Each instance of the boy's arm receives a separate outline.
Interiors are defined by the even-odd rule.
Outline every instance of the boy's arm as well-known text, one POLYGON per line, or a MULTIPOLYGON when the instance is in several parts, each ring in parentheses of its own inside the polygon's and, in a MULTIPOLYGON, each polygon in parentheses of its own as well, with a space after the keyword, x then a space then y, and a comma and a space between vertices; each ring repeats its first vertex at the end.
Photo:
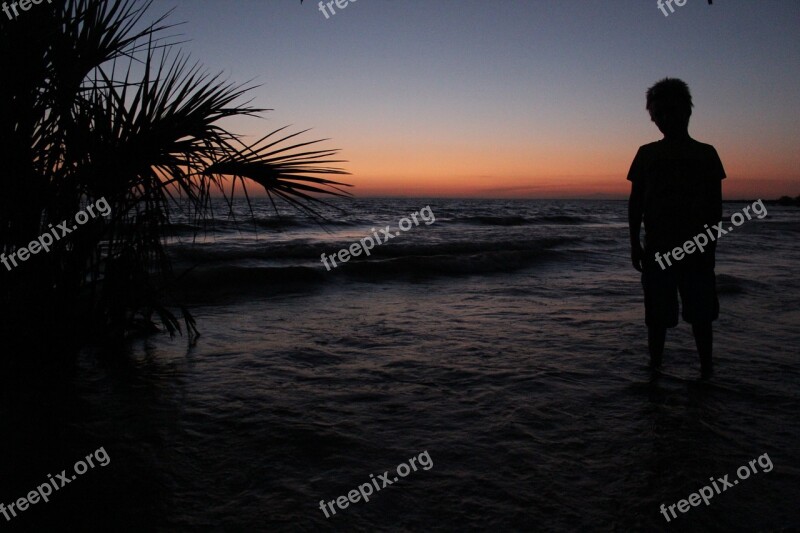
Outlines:
POLYGON ((710 214, 713 220, 709 225, 718 223, 722 218, 723 207, 722 204, 722 181, 727 177, 721 161, 716 151, 712 146, 710 157, 711 168, 710 177, 711 181, 710 200, 711 210, 710 214))
POLYGON ((628 204, 628 215, 631 250, 631 260, 634 268, 638 271, 642 272, 642 264, 644 256, 644 252, 641 245, 640 234, 644 208, 644 195, 643 146, 637 152, 629 170, 627 178, 631 183, 631 192, 628 204))
POLYGON ((644 252, 641 245, 640 235, 643 212, 643 188, 639 180, 632 180, 631 192, 628 204, 628 213, 629 229, 631 248, 631 260, 634 268, 638 271, 642 272, 642 262, 644 258, 644 252))
POLYGON ((720 180, 715 182, 712 188, 712 206, 714 206, 713 220, 714 224, 718 223, 722 218, 723 207, 722 204, 722 181, 720 180))

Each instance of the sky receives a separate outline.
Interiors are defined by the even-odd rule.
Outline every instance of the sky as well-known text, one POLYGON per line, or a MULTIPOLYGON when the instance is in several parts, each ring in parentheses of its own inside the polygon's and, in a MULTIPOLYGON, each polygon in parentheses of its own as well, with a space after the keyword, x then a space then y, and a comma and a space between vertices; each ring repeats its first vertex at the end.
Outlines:
POLYGON ((340 148, 355 196, 481 197, 486 198, 622 198, 628 193, 627 170, 639 146, 662 138, 645 109, 646 88, 665 76, 682 78, 690 85, 695 106, 690 127, 692 138, 715 145, 729 176, 722 189, 726 198, 768 198, 800 194, 800 1, 792 0, 688 0, 665 16, 653 0, 358 0, 325 16, 313 0, 158 0, 156 0, 151 15, 176 8, 168 21, 180 22, 181 50, 230 81, 258 84, 250 95, 253 105, 273 109, 262 118, 227 125, 254 138, 286 124, 297 130, 312 128, 303 139, 326 138, 325 147, 340 148))

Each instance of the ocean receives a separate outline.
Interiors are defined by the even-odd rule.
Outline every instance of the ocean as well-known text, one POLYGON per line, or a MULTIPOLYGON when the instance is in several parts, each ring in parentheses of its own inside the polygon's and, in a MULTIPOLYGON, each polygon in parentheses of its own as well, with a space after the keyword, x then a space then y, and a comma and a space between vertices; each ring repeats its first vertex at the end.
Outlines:
MULTIPOLYGON (((213 231, 178 213, 168 247, 181 278, 176 295, 196 316, 200 338, 153 336, 130 341, 123 357, 104 357, 104 348, 87 349, 56 399, 44 400, 30 432, 15 431, 24 415, 6 410, 6 452, 24 452, 7 470, 16 485, 1 492, 6 504, 102 445, 111 459, 109 466, 94 468, 54 496, 1 526, 36 527, 69 522, 85 530, 182 531, 800 531, 800 424, 800 306, 800 208, 767 205, 768 216, 749 220, 721 238, 716 258, 721 315, 715 326, 715 375, 702 382, 690 327, 683 322, 668 334, 662 373, 649 371, 640 276, 630 265, 625 201, 339 199, 323 211, 332 221, 322 226, 284 207, 279 222, 267 201, 256 200, 252 220, 245 203, 234 204, 235 221, 217 201, 213 231), (328 271, 320 260, 390 225, 396 237, 328 271), (659 507, 675 504, 727 474, 737 484, 667 520, 659 507), (375 489, 369 499, 339 507, 334 501, 365 484, 375 489), (399 220, 428 207, 436 219, 398 231, 399 220), (774 468, 737 476, 739 467, 766 455, 774 468), (413 459, 418 467, 398 477, 396 467, 413 459), (391 484, 375 490, 385 471, 391 484), (418 468, 425 451, 433 466, 418 468)), ((725 203, 725 220, 747 203, 725 203)))

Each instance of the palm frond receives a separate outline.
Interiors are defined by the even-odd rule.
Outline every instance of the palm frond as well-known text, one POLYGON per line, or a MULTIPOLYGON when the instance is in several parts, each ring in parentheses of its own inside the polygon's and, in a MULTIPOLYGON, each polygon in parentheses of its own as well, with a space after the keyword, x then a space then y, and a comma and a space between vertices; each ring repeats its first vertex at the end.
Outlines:
MULTIPOLYGON (((86 204, 104 197, 113 210, 109 218, 96 220, 51 250, 46 261, 34 262, 9 274, 0 269, 0 303, 3 328, 28 327, 39 319, 43 308, 50 313, 46 323, 67 333, 78 332, 81 318, 97 331, 112 331, 120 335, 140 324, 153 324, 154 316, 169 334, 181 332, 181 320, 169 310, 169 288, 175 277, 164 243, 171 212, 187 203, 197 220, 207 224, 213 216, 212 196, 219 193, 233 210, 233 195, 240 189, 249 203, 248 181, 262 186, 277 214, 276 198, 322 221, 322 213, 316 208, 325 198, 350 196, 349 185, 331 178, 349 174, 339 166, 338 150, 319 146, 328 139, 300 140, 307 130, 289 133, 286 126, 270 132, 252 144, 221 126, 224 119, 235 117, 258 117, 266 110, 242 101, 254 85, 227 83, 174 50, 179 41, 166 14, 145 25, 144 18, 153 0, 64 0, 56 7, 9 23, 0 16, 0 73, 4 81, 0 86, 0 156, 4 163, 0 170, 0 252, 9 253, 29 243, 51 225, 70 218, 86 204)), ((190 311, 174 303, 180 310, 189 335, 198 333, 190 311)))

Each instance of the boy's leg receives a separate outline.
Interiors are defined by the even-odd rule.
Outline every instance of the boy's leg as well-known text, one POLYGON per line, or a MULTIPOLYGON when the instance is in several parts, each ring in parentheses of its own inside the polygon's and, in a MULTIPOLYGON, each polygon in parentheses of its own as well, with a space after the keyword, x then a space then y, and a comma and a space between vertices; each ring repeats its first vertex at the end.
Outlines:
POLYGON ((653 252, 646 250, 643 265, 642 282, 644 290, 645 310, 645 321, 648 328, 648 346, 651 367, 657 368, 661 365, 667 329, 676 326, 678 322, 678 299, 676 279, 672 268, 662 269, 655 261, 653 252))
POLYGON ((659 326, 650 326, 648 329, 648 346, 650 357, 650 363, 651 367, 656 368, 660 367, 662 360, 663 352, 665 344, 666 332, 666 328, 659 326))
POLYGON ((713 331, 711 322, 705 322, 692 325, 692 329, 695 339, 697 349, 701 363, 701 374, 704 379, 710 377, 713 371, 712 357, 713 345, 713 331))
POLYGON ((681 298, 683 302, 683 317, 685 321, 691 324, 701 365, 701 375, 704 379, 710 377, 712 373, 712 355, 713 343, 712 322, 719 317, 719 303, 716 288, 714 270, 705 268, 697 269, 690 268, 682 272, 679 281, 679 287, 681 298))

